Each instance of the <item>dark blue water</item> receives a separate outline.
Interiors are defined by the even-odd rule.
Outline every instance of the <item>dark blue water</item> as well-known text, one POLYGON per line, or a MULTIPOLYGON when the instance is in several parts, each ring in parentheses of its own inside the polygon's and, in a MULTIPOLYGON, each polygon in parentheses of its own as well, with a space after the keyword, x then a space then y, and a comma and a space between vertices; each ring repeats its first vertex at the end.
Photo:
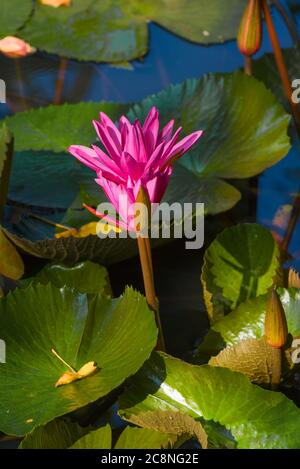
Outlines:
MULTIPOLYGON (((137 101, 152 93, 156 93, 171 83, 177 83, 192 77, 200 77, 209 72, 230 72, 243 65, 243 59, 234 41, 222 45, 204 46, 190 43, 171 34, 154 24, 150 24, 150 35, 149 52, 143 59, 133 61, 127 69, 104 64, 82 63, 67 60, 63 89, 58 102, 98 101, 105 100, 128 102, 137 101)), ((14 61, 0 57, 0 77, 7 82, 8 105, 0 105, 0 117, 31 107, 43 106, 53 102, 60 68, 64 65, 59 58, 40 53, 22 60, 14 61)), ((300 173, 300 163, 299 148, 294 147, 283 161, 264 173, 260 178, 257 217, 259 221, 269 226, 278 208, 282 205, 291 203, 292 197, 299 187, 300 173)), ((273 16, 282 47, 290 47, 292 43, 284 22, 275 10, 273 16)), ((300 231, 298 226, 292 241, 291 250, 299 259, 292 264, 300 269, 300 252, 299 241, 300 231)), ((272 49, 265 30, 262 47, 257 58, 272 49)))

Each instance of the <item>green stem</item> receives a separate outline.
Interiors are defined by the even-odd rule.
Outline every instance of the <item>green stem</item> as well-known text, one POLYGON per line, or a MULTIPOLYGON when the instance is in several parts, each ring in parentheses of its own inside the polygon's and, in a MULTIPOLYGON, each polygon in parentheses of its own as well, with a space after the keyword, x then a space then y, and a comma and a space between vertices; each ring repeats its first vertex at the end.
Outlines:
POLYGON ((0 223, 3 224, 4 212, 7 201, 7 197, 8 191, 11 172, 13 156, 14 144, 14 138, 12 137, 10 141, 7 145, 6 158, 4 164, 3 170, 1 175, 0 194, 0 223))
POLYGON ((148 237, 137 236, 137 239, 139 252, 144 284, 145 292, 146 299, 149 306, 154 313, 156 322, 158 329, 158 339, 156 349, 161 351, 165 351, 165 343, 162 328, 159 312, 158 302, 156 297, 154 283, 153 268, 150 241, 148 237))

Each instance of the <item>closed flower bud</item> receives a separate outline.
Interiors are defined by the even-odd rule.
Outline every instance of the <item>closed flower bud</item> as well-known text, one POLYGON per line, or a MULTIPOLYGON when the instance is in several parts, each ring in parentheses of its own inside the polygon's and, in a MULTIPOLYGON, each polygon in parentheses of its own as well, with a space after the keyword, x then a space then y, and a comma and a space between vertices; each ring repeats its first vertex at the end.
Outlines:
POLYGON ((261 0, 248 0, 248 5, 247 5, 241 21, 238 33, 237 39, 238 47, 243 55, 250 56, 256 53, 260 48, 262 36, 262 25, 261 4, 261 0))
POLYGON ((272 291, 267 302, 266 310, 265 323, 265 335, 267 343, 274 348, 280 348, 284 346, 286 342, 288 333, 286 318, 284 310, 281 302, 276 290, 272 290, 272 291))

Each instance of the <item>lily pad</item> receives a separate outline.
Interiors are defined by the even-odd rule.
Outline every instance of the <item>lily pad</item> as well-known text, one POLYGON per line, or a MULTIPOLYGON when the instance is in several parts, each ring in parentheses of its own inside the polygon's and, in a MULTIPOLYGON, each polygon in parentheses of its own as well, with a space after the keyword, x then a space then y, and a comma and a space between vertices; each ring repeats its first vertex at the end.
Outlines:
MULTIPOLYGON (((283 105, 287 107, 288 112, 290 112, 284 92, 274 57, 273 53, 267 53, 257 60, 253 61, 253 73, 255 77, 265 83, 265 84, 278 98, 283 105)), ((282 50, 283 55, 288 71, 291 84, 294 80, 298 80, 300 76, 300 47, 295 47, 282 50)), ((297 97, 299 97, 299 93, 297 93, 297 97)), ((297 87, 299 90, 299 83, 297 87)))
POLYGON ((81 60, 119 63, 143 56, 148 51, 148 27, 147 22, 152 20, 173 32, 191 41, 207 44, 223 42, 236 36, 239 23, 245 4, 245 0, 227 0, 226 8, 222 0, 177 0, 170 5, 169 0, 157 0, 153 2, 142 0, 82 0, 73 0, 69 8, 55 9, 37 4, 34 13, 22 31, 22 37, 30 42, 36 47, 47 52, 81 60))
POLYGON ((189 154, 180 159, 179 163, 199 176, 207 178, 247 178, 255 175, 282 159, 290 149, 290 145, 287 130, 290 118, 271 92, 265 88, 264 84, 252 77, 247 76, 240 72, 226 74, 209 74, 199 79, 188 80, 178 85, 173 85, 133 106, 127 115, 131 120, 138 118, 142 120, 146 117, 148 110, 154 105, 159 109, 162 123, 166 123, 170 118, 174 117, 176 126, 181 125, 185 134, 200 129, 204 130, 205 134, 189 154))
MULTIPOLYGON (((264 335, 264 326, 266 310, 267 295, 262 295, 240 304, 236 309, 213 324, 202 342, 194 353, 194 363, 200 363, 207 362, 210 357, 216 355, 227 346, 234 346, 247 339, 261 339, 264 335)), ((294 337, 298 337, 300 334, 299 320, 300 294, 300 290, 292 288, 288 289, 282 288, 278 288, 278 292, 286 314, 289 333, 294 337)))
POLYGON ((253 384, 244 375, 225 368, 213 367, 207 365, 199 366, 191 365, 162 353, 154 353, 132 380, 131 386, 122 397, 120 403, 120 414, 127 419, 135 418, 145 412, 162 410, 181 411, 197 419, 213 420, 225 426, 232 434, 237 442, 238 448, 280 449, 300 448, 299 430, 300 426, 300 411, 293 402, 281 393, 264 390, 253 384))
POLYGON ((156 343, 157 331, 153 314, 149 309, 145 299, 131 288, 127 288, 123 297, 112 299, 98 295, 88 296, 66 287, 59 289, 49 284, 32 286, 25 289, 18 289, 0 301, 0 320, 1 338, 5 341, 7 349, 7 363, 0 368, 0 430, 8 434, 23 435, 39 425, 47 423, 55 418, 79 408, 106 395, 137 371, 150 354, 156 343), (87 378, 56 388, 55 383, 69 368, 53 354, 54 349, 64 361, 77 370, 90 361, 97 362, 97 371, 87 378))
POLYGON ((20 27, 21 28, 29 17, 33 7, 33 3, 32 0, 1 0, 1 5, 0 28, 0 39, 6 36, 11 35, 15 35, 20 27))
POLYGON ((69 449, 111 449, 112 441, 112 433, 110 425, 105 426, 90 432, 86 435, 77 440, 69 449))
POLYGON ((89 432, 90 428, 88 427, 81 427, 76 423, 62 418, 58 418, 46 424, 36 427, 32 432, 28 433, 22 441, 18 449, 65 449, 72 445, 79 439, 89 432))
POLYGON ((68 268, 62 265, 50 265, 45 267, 33 278, 27 279, 21 283, 36 283, 45 284, 52 283, 55 287, 60 288, 66 286, 74 289, 80 293, 85 293, 92 294, 101 293, 107 295, 111 295, 111 288, 108 273, 106 268, 98 264, 88 261, 77 264, 70 268, 68 268))
POLYGON ((15 147, 17 151, 40 150, 51 151, 59 153, 66 151, 71 144, 89 145, 96 140, 96 135, 91 121, 98 118, 100 111, 109 115, 112 120, 116 120, 129 109, 130 105, 110 102, 102 101, 100 102, 84 102, 73 104, 52 105, 17 113, 4 119, 7 125, 15 135, 15 147))
POLYGON ((204 297, 211 323, 215 322, 247 300, 266 293, 273 284, 275 277, 280 266, 279 259, 279 249, 270 232, 259 224, 242 224, 226 229, 220 233, 207 249, 205 254, 201 280, 204 288, 204 297))

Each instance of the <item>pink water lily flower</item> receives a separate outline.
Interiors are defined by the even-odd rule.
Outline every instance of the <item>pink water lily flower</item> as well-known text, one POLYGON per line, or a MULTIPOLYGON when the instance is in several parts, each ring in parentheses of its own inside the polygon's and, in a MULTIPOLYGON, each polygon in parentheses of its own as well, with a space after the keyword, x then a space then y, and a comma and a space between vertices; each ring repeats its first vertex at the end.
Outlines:
POLYGON ((99 121, 93 121, 96 132, 107 153, 101 150, 98 146, 94 145, 90 148, 76 145, 69 147, 69 152, 84 164, 94 170, 97 174, 96 183, 100 185, 120 217, 120 221, 110 220, 109 217, 91 209, 99 218, 103 218, 121 228, 135 231, 134 212, 130 209, 136 202, 141 189, 148 198, 151 204, 159 204, 166 190, 173 168, 173 163, 191 148, 202 135, 203 131, 197 131, 180 140, 179 136, 182 130, 181 126, 173 133, 174 122, 173 118, 159 133, 159 111, 153 106, 142 125, 138 119, 132 125, 126 117, 122 116, 117 127, 107 115, 101 112, 99 121))
POLYGON ((0 52, 8 57, 13 58, 19 58, 24 57, 30 54, 32 54, 37 50, 32 47, 27 43, 21 39, 13 36, 8 36, 0 40, 0 52))

